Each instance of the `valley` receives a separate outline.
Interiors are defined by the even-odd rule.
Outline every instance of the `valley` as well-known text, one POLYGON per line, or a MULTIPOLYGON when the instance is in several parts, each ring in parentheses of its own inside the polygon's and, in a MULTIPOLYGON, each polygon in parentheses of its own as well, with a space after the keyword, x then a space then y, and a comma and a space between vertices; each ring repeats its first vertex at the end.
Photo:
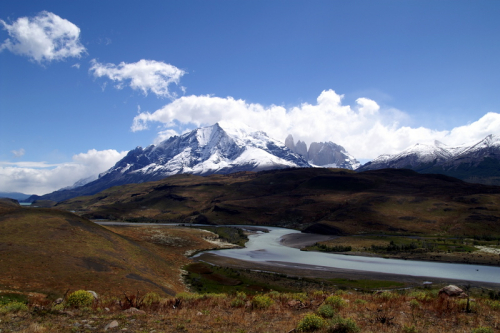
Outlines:
MULTIPOLYGON (((421 290, 430 295, 428 306, 437 307, 436 289, 451 283, 470 288, 483 312, 474 315, 478 324, 497 325, 481 313, 490 310, 488 298, 491 291, 495 296, 500 283, 482 282, 467 278, 426 277, 426 273, 406 275, 394 271, 372 272, 349 268, 318 269, 304 264, 283 264, 277 260, 254 262, 199 251, 242 247, 253 234, 271 226, 285 227, 312 235, 309 240, 295 240, 301 249, 314 256, 339 256, 348 260, 350 255, 487 265, 498 267, 499 212, 500 188, 463 182, 446 176, 418 174, 412 171, 387 169, 357 173, 343 169, 321 169, 305 168, 204 176, 178 175, 157 181, 113 187, 91 196, 69 199, 49 208, 21 207, 14 201, 2 199, 0 203, 0 297, 11 299, 12 295, 22 295, 31 309, 42 306, 47 311, 43 321, 32 309, 25 324, 18 322, 15 311, 2 315, 0 325, 12 331, 29 330, 37 321, 61 331, 68 325, 81 325, 73 330, 85 332, 84 326, 102 328, 115 319, 125 328, 140 332, 140 326, 155 327, 165 332, 184 330, 201 331, 214 328, 255 332, 260 330, 251 324, 252 313, 269 318, 265 325, 272 331, 292 330, 310 311, 316 311, 329 295, 336 293, 345 300, 363 299, 369 308, 379 306, 380 301, 373 292, 380 289, 391 290, 392 297, 405 304, 412 300, 411 293, 421 290), (65 304, 60 310, 53 304, 58 299, 67 299, 69 293, 80 290, 94 290, 101 299, 86 311, 65 304), (276 304, 265 310, 252 305, 257 296, 268 297, 276 304), (220 304, 207 318, 189 315, 189 311, 202 312, 215 304, 220 304), (221 317, 224 313, 241 317, 240 322, 227 318, 224 324, 214 321, 215 316, 221 317), (148 313, 124 316, 120 313, 135 306, 148 313), (243 224, 252 231, 243 232, 233 228, 233 224, 243 224), (149 304, 138 302, 152 293, 157 296, 149 304), (422 281, 434 282, 430 290, 422 289, 422 281), (177 310, 171 310, 176 301, 184 304, 177 310), (105 221, 129 221, 123 225, 109 223, 105 221), (278 313, 287 317, 286 321, 276 318, 278 313), (179 223, 183 225, 162 225, 166 223, 179 223)), ((383 328, 386 332, 396 332, 395 327, 379 325, 369 313, 351 306, 337 312, 341 318, 354 318, 363 331, 383 328), (364 313, 366 320, 354 313, 364 313)), ((429 324, 438 314, 429 308, 420 322, 429 324)), ((394 316, 401 327, 414 325, 403 316, 394 316)), ((458 302, 450 316, 463 316, 458 302)), ((452 326, 440 330, 448 333, 461 326, 452 326)))

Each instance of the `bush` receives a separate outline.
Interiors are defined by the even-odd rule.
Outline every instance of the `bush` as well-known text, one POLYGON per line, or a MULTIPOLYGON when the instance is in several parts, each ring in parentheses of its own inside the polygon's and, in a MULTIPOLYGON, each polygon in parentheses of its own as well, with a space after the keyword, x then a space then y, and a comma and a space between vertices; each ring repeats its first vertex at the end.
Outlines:
POLYGON ((236 295, 235 299, 231 302, 231 306, 234 307, 243 307, 245 304, 246 294, 243 292, 237 292, 236 295))
POLYGON ((94 298, 92 294, 84 290, 77 290, 69 295, 67 299, 68 306, 69 305, 73 307, 86 307, 91 306, 94 300, 94 298))
POLYGON ((331 305, 326 304, 322 304, 317 310, 317 314, 324 318, 332 318, 335 314, 335 312, 331 305))
POLYGON ((233 307, 243 307, 245 305, 245 301, 244 300, 239 298, 234 298, 236 299, 232 300, 231 305, 233 307))
POLYGON ((364 305, 368 302, 365 300, 360 299, 356 299, 354 302, 355 304, 364 305))
POLYGON ((201 299, 203 296, 199 294, 194 293, 182 292, 177 294, 176 294, 175 298, 186 301, 195 300, 201 299))
POLYGON ((432 299, 432 298, 428 293, 424 292, 411 292, 409 296, 414 298, 419 301, 424 302, 431 301, 432 299))
POLYGON ((416 325, 406 326, 406 324, 403 328, 403 332, 406 333, 418 333, 418 331, 416 327, 414 326, 416 325))
POLYGON ((492 310, 496 310, 496 311, 500 310, 500 302, 498 301, 487 301, 487 303, 490 307, 492 310))
POLYGON ((269 296, 261 295, 256 295, 252 300, 252 306, 255 308, 260 309, 264 309, 269 308, 272 304, 273 306, 274 302, 269 296))
POLYGON ((409 304, 412 309, 416 309, 420 308, 420 304, 417 300, 413 299, 414 300, 411 300, 409 304))
POLYGON ((396 295, 388 291, 385 291, 381 293, 375 295, 377 299, 378 298, 379 298, 385 301, 388 301, 396 297, 396 295))
POLYGON ((27 311, 28 309, 27 305, 21 302, 16 302, 18 301, 14 302, 13 302, 0 306, 0 313, 6 313, 23 311, 27 311))
POLYGON ((298 331, 302 331, 309 332, 314 331, 320 329, 325 326, 326 323, 323 318, 312 313, 308 313, 310 314, 306 314, 304 318, 298 323, 297 328, 298 331))
POLYGON ((345 300, 342 297, 338 296, 330 296, 326 298, 325 303, 330 305, 334 308, 339 309, 345 307, 347 304, 345 300))
POLYGON ((356 323, 353 319, 349 318, 335 317, 337 318, 332 319, 330 323, 330 327, 328 328, 327 332, 332 333, 355 333, 360 332, 360 328, 358 327, 356 323))
POLYGON ((161 296, 156 293, 152 292, 150 292, 145 295, 142 301, 143 304, 149 306, 154 303, 156 303, 160 302, 161 298, 161 296))
POLYGON ((479 327, 474 329, 470 332, 473 333, 494 333, 494 330, 488 327, 479 327))

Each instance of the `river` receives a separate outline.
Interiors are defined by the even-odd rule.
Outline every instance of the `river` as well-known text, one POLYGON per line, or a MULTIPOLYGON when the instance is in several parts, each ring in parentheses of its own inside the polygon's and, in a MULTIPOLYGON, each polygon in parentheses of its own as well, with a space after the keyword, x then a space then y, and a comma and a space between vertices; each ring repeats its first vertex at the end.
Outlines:
POLYGON ((266 262, 280 265, 284 263, 306 265, 311 269, 325 270, 325 268, 335 268, 364 271, 436 278, 441 278, 494 283, 500 283, 500 267, 478 265, 458 264, 392 259, 334 254, 330 253, 301 251, 298 249, 284 246, 279 242, 282 236, 293 233, 299 233, 299 231, 289 229, 273 227, 261 227, 269 230, 268 234, 259 232, 250 236, 245 248, 237 249, 229 249, 201 252, 194 257, 199 256, 203 253, 210 253, 231 258, 254 262, 266 262))

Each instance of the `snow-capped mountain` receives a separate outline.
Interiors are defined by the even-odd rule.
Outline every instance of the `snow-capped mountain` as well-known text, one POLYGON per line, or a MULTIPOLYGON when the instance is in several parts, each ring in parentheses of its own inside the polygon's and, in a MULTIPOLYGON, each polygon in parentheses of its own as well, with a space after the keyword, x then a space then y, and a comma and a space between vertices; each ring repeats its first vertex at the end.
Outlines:
POLYGON ((258 171, 294 167, 312 167, 304 158, 288 149, 283 143, 269 137, 266 133, 252 129, 245 125, 225 122, 221 122, 214 125, 197 129, 179 136, 172 137, 156 145, 151 145, 145 148, 138 147, 130 151, 126 156, 107 171, 99 175, 98 179, 77 188, 63 189, 34 199, 41 199, 59 201, 78 196, 94 194, 112 186, 158 180, 175 174, 186 173, 199 175, 226 174, 241 171, 258 171))
POLYGON ((468 181, 491 184, 500 184, 500 137, 491 134, 481 141, 471 144, 466 144, 458 146, 448 146, 436 140, 433 145, 425 144, 417 144, 399 153, 391 155, 382 155, 360 167, 357 171, 363 171, 387 168, 408 168, 423 173, 439 173, 451 176, 468 181))
POLYGON ((296 145, 292 135, 288 135, 285 141, 285 144, 289 149, 305 158, 311 165, 315 167, 338 168, 343 168, 353 170, 359 168, 360 163, 341 146, 331 142, 312 142, 309 147, 308 151, 307 146, 304 142, 299 140, 296 145))

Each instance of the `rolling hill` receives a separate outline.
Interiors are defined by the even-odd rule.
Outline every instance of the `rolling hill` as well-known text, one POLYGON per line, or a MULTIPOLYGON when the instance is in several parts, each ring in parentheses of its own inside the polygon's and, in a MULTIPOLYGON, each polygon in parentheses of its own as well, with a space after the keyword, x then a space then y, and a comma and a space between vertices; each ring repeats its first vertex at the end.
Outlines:
POLYGON ((152 291, 165 295, 172 295, 185 289, 179 278, 181 266, 189 261, 184 256, 185 251, 194 249, 215 247, 194 234, 196 230, 188 230, 180 236, 178 231, 175 239, 183 239, 182 245, 166 246, 145 241, 140 237, 127 237, 107 229, 72 213, 54 209, 24 208, 12 201, 0 198, 0 289, 35 291, 62 296, 66 290, 90 289, 100 294, 144 293, 152 291))
POLYGON ((332 234, 349 234, 381 232, 456 235, 500 234, 500 187, 466 183, 457 179, 441 175, 419 174, 410 170, 386 169, 358 173, 340 169, 299 168, 258 172, 245 172, 226 175, 197 176, 188 174, 169 177, 159 181, 113 187, 92 196, 74 198, 58 204, 59 209, 73 210, 87 218, 135 221, 165 221, 191 223, 272 225, 297 228, 306 231, 332 234))

